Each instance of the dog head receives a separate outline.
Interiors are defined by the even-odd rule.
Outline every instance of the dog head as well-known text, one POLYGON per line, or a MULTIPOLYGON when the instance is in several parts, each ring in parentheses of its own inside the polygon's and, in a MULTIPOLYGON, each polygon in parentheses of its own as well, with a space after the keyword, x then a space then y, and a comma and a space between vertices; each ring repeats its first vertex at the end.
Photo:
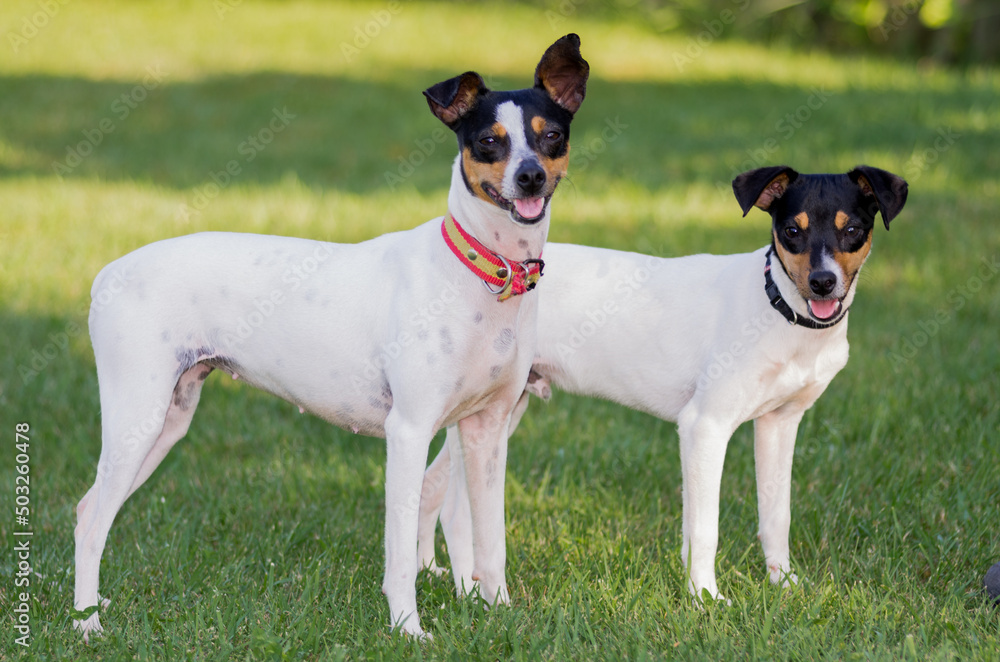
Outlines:
POLYGON ((745 216, 753 205, 771 214, 773 250, 785 272, 807 304, 810 315, 819 321, 831 320, 840 313, 857 275, 870 251, 876 215, 880 213, 887 231, 892 219, 901 211, 907 198, 908 186, 905 180, 889 172, 869 166, 859 166, 845 174, 802 175, 786 165, 756 169, 739 175, 733 181, 733 189, 745 216))
POLYGON ((544 217, 548 203, 558 183, 566 174, 569 157, 569 132, 571 120, 585 97, 589 66, 580 53, 580 41, 578 35, 570 34, 561 38, 546 50, 536 69, 534 88, 501 92, 488 90, 480 74, 468 72, 435 85, 424 92, 432 113, 457 134, 460 152, 461 172, 465 187, 472 196, 506 211, 514 222, 524 225, 533 225, 544 217))

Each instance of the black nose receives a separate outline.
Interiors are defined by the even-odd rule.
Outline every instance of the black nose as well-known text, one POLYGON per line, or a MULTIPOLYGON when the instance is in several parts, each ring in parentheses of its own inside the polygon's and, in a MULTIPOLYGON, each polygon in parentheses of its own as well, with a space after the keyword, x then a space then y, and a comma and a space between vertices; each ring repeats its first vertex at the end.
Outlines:
POLYGON ((528 161, 521 164, 515 173, 515 180, 520 191, 525 195, 530 196, 534 196, 541 192, 546 180, 546 174, 544 170, 536 161, 528 161))
POLYGON ((812 292, 819 296, 825 296, 831 293, 834 289, 836 285, 836 277, 834 273, 829 271, 818 271, 810 274, 809 283, 812 292))

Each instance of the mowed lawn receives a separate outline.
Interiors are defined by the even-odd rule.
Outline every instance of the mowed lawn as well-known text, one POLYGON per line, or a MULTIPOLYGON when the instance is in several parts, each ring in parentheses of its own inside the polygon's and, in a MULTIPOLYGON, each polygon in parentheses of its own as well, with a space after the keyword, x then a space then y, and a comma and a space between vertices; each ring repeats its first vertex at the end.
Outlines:
POLYGON ((795 51, 680 34, 659 36, 628 15, 597 21, 568 3, 547 13, 521 4, 264 2, 16 2, 0 7, 0 401, 5 455, 0 463, 2 659, 549 659, 995 659, 1000 645, 1000 611, 990 608, 980 590, 982 575, 1000 556, 1000 230, 1000 72, 795 51), (692 606, 681 561, 681 472, 674 425, 601 401, 557 393, 549 404, 534 403, 510 445, 506 490, 509 606, 486 612, 476 600, 455 598, 451 578, 420 575, 417 605, 434 641, 419 643, 391 634, 382 594, 385 443, 346 432, 218 374, 210 377, 191 431, 117 517, 101 566, 104 637, 87 647, 71 630, 74 506, 92 483, 100 447, 99 395, 85 319, 93 277, 104 264, 145 243, 202 230, 261 232, 352 243, 444 214, 455 142, 427 108, 421 90, 472 68, 498 88, 527 87, 543 49, 570 30, 579 33, 593 75, 572 132, 571 173, 554 197, 551 239, 669 255, 751 251, 769 242, 769 217, 756 210, 743 219, 728 184, 743 169, 785 163, 803 172, 843 172, 860 163, 891 169, 910 181, 910 199, 889 233, 878 227, 850 320, 851 361, 800 425, 793 478, 792 558, 802 584, 785 592, 769 586, 758 542, 751 427, 738 429, 728 449, 720 520, 719 583, 732 605, 692 606), (17 423, 29 425, 30 518, 27 528, 14 517, 17 423), (19 532, 31 529, 28 586, 17 587, 19 532), (29 647, 16 643, 20 593, 28 594, 29 647))

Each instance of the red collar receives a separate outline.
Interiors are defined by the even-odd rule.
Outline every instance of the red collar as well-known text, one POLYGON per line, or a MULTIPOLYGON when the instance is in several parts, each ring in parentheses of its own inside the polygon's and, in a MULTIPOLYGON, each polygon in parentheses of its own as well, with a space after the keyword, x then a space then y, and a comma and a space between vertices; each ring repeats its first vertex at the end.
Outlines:
POLYGON ((520 295, 533 289, 542 275, 544 263, 541 259, 530 259, 519 262, 509 260, 501 255, 490 250, 460 226, 450 213, 443 220, 441 230, 446 244, 458 259, 481 280, 490 292, 498 295, 497 300, 502 302, 513 296, 520 295))

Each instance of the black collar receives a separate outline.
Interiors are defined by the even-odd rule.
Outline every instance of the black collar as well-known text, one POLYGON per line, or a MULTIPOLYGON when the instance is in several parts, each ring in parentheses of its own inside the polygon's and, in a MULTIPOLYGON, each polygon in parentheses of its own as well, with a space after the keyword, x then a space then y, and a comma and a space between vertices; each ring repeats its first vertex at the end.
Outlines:
POLYGON ((844 309, 837 318, 829 322, 818 322, 810 318, 798 315, 783 298, 771 275, 771 255, 774 250, 772 246, 767 253, 764 273, 765 279, 765 292, 772 307, 780 313, 789 323, 812 329, 824 329, 834 326, 846 317, 849 309, 844 309))

